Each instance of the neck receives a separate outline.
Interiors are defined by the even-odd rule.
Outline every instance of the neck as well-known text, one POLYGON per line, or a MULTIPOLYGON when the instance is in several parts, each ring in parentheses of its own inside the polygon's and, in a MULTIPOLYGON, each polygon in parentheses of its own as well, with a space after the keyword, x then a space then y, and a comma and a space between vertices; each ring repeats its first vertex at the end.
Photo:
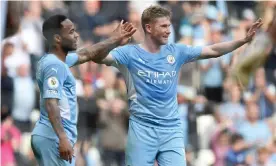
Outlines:
POLYGON ((231 103, 236 104, 240 103, 239 102, 239 100, 231 100, 231 103))
POLYGON ((58 58, 59 59, 64 62, 65 62, 66 56, 68 52, 63 50, 62 49, 57 47, 54 47, 50 49, 49 53, 51 53, 57 56, 58 58))
POLYGON ((258 121, 253 119, 248 119, 249 123, 254 124, 258 121))
POLYGON ((149 35, 145 35, 145 39, 143 43, 142 42, 142 47, 146 50, 152 53, 156 53, 160 51, 160 49, 161 45, 157 44, 149 35))

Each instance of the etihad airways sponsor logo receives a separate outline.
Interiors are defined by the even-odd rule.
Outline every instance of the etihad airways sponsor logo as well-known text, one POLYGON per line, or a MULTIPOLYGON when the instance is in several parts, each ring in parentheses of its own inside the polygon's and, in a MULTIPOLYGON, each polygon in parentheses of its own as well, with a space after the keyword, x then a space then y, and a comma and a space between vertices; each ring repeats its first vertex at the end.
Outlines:
POLYGON ((148 83, 155 84, 172 84, 174 79, 176 75, 176 71, 165 72, 161 72, 149 71, 139 70, 137 74, 141 77, 144 77, 146 82, 148 83))
POLYGON ((176 75, 176 71, 164 72, 147 71, 145 71, 147 70, 138 70, 138 75, 143 77, 156 78, 168 78, 175 77, 176 75))

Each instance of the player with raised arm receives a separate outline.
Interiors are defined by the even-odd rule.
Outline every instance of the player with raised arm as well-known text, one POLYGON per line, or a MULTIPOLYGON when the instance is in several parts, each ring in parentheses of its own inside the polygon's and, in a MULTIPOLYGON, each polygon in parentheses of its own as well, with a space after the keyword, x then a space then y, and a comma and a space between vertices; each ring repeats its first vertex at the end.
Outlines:
POLYGON ((233 41, 220 43, 203 47, 193 47, 180 44, 167 44, 170 33, 171 17, 171 12, 164 8, 157 6, 151 6, 143 11, 141 20, 143 29, 145 34, 145 40, 141 44, 133 45, 128 45, 112 50, 104 60, 97 62, 114 66, 120 70, 124 76, 128 90, 129 108, 131 114, 130 119, 126 152, 126 166, 153 166, 156 159, 159 166, 186 166, 185 159, 183 133, 180 118, 178 113, 177 94, 178 73, 182 65, 186 63, 201 59, 215 58, 226 54, 251 41, 255 34, 255 32, 262 24, 261 18, 252 26, 244 39, 233 41))
POLYGON ((69 67, 89 61, 99 61, 105 58, 109 51, 120 45, 126 44, 131 36, 135 33, 136 29, 129 23, 125 23, 121 22, 109 39, 96 44, 78 50, 74 53, 68 53, 76 50, 78 37, 74 24, 65 16, 61 15, 54 15, 46 20, 43 25, 43 34, 49 45, 50 49, 49 53, 43 56, 38 63, 38 66, 36 75, 37 81, 40 91, 40 117, 35 126, 32 133, 31 142, 32 149, 39 165, 46 166, 75 166, 75 158, 73 154, 73 148, 77 138, 77 130, 76 126, 77 122, 77 111, 76 88, 76 84, 75 79, 70 71, 69 67))

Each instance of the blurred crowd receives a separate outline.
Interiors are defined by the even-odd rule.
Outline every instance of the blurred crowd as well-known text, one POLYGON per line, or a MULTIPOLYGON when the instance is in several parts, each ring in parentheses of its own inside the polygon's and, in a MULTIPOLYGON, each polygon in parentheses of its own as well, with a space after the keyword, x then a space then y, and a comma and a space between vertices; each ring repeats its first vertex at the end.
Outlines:
MULTIPOLYGON (((83 46, 101 41, 109 37, 115 28, 122 19, 133 23, 138 29, 130 42, 139 44, 143 39, 143 31, 141 27, 140 18, 142 11, 150 5, 157 4, 167 7, 172 10, 172 24, 169 42, 198 46, 202 46, 219 42, 239 39, 245 36, 247 30, 258 17, 262 17, 264 24, 261 31, 266 31, 276 9, 275 1, 213 1, 182 1, 172 0, 159 2, 155 0, 143 1, 93 1, 23 1, 19 2, 9 1, 6 6, 6 20, 4 38, 1 43, 1 166, 31 166, 36 165, 30 143, 30 134, 34 124, 39 117, 39 91, 35 80, 36 64, 40 57, 47 52, 47 46, 41 32, 43 20, 55 14, 63 14, 67 16, 75 23, 80 36, 79 45, 83 46)), ((199 61, 183 65, 179 77, 178 95, 179 111, 183 126, 187 166, 246 166, 269 166, 276 165, 276 60, 276 49, 275 44, 269 51, 269 60, 251 76, 249 85, 244 91, 228 79, 227 74, 235 62, 247 54, 247 45, 231 53, 219 58, 199 61)), ((114 68, 90 62, 70 69, 76 78, 77 85, 78 107, 78 141, 74 148, 77 159, 77 166, 123 166, 129 116, 124 79, 120 73, 114 68)), ((250 52, 255 50, 252 46, 250 52)))

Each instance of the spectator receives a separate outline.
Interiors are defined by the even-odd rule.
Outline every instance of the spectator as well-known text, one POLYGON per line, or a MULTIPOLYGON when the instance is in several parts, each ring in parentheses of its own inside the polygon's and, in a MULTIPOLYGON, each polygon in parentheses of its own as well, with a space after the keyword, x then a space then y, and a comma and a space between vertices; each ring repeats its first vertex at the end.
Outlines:
POLYGON ((271 163, 275 163, 276 165, 276 140, 275 138, 272 142, 272 146, 270 146, 272 155, 271 156, 270 161, 271 163))
POLYGON ((238 166, 238 165, 242 166, 244 163, 244 166, 247 162, 246 160, 247 156, 245 148, 246 150, 246 145, 245 141, 241 135, 239 134, 233 134, 231 138, 230 145, 231 145, 229 151, 227 152, 225 160, 226 166, 238 166))
POLYGON ((7 69, 4 63, 5 62, 7 57, 12 55, 12 53, 14 49, 14 45, 8 42, 3 45, 3 49, 1 53, 2 60, 1 61, 1 98, 1 107, 4 106, 5 106, 9 109, 12 110, 13 104, 13 90, 14 92, 13 80, 12 78, 8 76, 7 69))
POLYGON ((268 56, 268 58, 266 62, 264 68, 265 66, 265 70, 267 81, 273 83, 274 86, 276 86, 276 65, 273 64, 276 64, 276 47, 274 44, 274 46, 270 52, 268 56))
POLYGON ((184 14, 183 18, 180 19, 180 25, 179 32, 180 38, 179 42, 184 44, 191 45, 192 45, 192 40, 193 30, 191 24, 191 17, 193 13, 192 12, 192 7, 190 3, 188 2, 183 2, 182 5, 182 7, 184 14))
POLYGON ((196 46, 203 46, 207 44, 207 42, 205 38, 205 34, 206 36, 203 25, 204 17, 202 13, 201 12, 197 12, 195 13, 191 16, 191 20, 193 36, 193 45, 196 46))
POLYGON ((123 166, 124 164, 125 155, 124 153, 126 142, 127 128, 126 126, 128 119, 129 114, 126 110, 126 103, 122 100, 118 98, 116 98, 110 103, 110 107, 108 104, 101 100, 99 102, 101 110, 100 113, 100 117, 99 121, 101 129, 100 134, 100 146, 103 150, 103 154, 102 157, 104 162, 106 166, 110 166, 115 163, 119 166, 123 166), (102 106, 105 105, 104 107, 102 106))
POLYGON ((21 132, 30 132, 31 128, 31 123, 30 119, 31 111, 33 110, 35 102, 35 86, 30 74, 29 70, 30 70, 29 66, 25 64, 24 64, 19 67, 17 71, 17 75, 14 79, 14 107, 12 111, 12 116, 14 120, 15 125, 19 128, 21 132))
POLYGON ((78 97, 79 112, 78 121, 78 125, 79 139, 80 141, 85 140, 90 140, 92 133, 93 135, 96 131, 96 124, 98 116, 99 110, 98 105, 97 107, 96 101, 91 83, 84 83, 84 96, 80 97, 78 97))
MULTIPOLYGON (((82 1, 80 5, 75 7, 80 7, 84 9, 84 12, 77 16, 71 16, 75 18, 75 19, 79 29, 81 38, 85 41, 89 40, 93 42, 93 43, 97 42, 101 40, 103 34, 106 35, 107 33, 111 33, 114 29, 112 26, 112 28, 104 27, 104 25, 108 24, 108 18, 103 15, 100 13, 101 9, 101 6, 102 2, 97 0, 94 1, 82 1), (104 33, 102 34, 97 34, 97 32, 100 33, 104 33), (98 27, 103 26, 100 28, 98 27)), ((77 9, 71 9, 74 10, 79 10, 77 9)), ((115 25, 110 25, 113 26, 117 26, 115 25)))
POLYGON ((225 165, 225 161, 224 160, 228 151, 229 151, 229 147, 230 143, 231 133, 229 129, 226 128, 220 131, 218 131, 212 136, 211 143, 211 149, 213 150, 215 157, 215 161, 214 166, 223 166, 225 165))
POLYGON ((117 73, 116 76, 116 80, 114 88, 115 89, 118 91, 119 95, 120 96, 125 99, 127 100, 127 91, 125 81, 122 74, 121 73, 117 73))
POLYGON ((273 163, 268 163, 270 162, 269 160, 271 155, 269 151, 266 147, 262 147, 258 149, 257 152, 256 162, 252 165, 255 166, 272 166, 273 163))
POLYGON ((21 135, 19 130, 13 125, 13 122, 12 117, 11 117, 7 108, 1 108, 1 165, 4 166, 14 166, 18 165, 16 163, 15 155, 14 157, 15 152, 19 150, 20 140, 21 135))
POLYGON ((247 93, 246 98, 247 101, 252 101, 258 103, 260 110, 260 117, 258 118, 262 119, 266 118, 271 117, 274 112, 274 105, 276 101, 276 90, 274 85, 269 83, 266 81, 265 72, 264 68, 259 68, 256 72, 255 76, 254 80, 255 79, 253 87, 252 87, 250 92, 247 93))
POLYGON ((129 22, 131 22, 137 29, 138 30, 134 33, 133 38, 134 41, 130 41, 136 43, 140 43, 144 40, 144 36, 143 29, 141 23, 141 16, 137 10, 136 12, 136 9, 130 5, 129 6, 129 13, 128 18, 129 22))
POLYGON ((87 164, 88 162, 87 166, 102 166, 102 164, 100 152, 96 146, 95 144, 96 144, 94 140, 92 138, 92 144, 90 141, 91 145, 90 145, 86 156, 87 164))
POLYGON ((259 108, 257 104, 256 103, 252 103, 247 105, 246 118, 246 119, 243 124, 240 125, 237 129, 237 130, 244 138, 244 140, 252 146, 252 150, 256 150, 256 146, 259 146, 266 145, 266 144, 269 140, 271 138, 272 134, 267 123, 263 120, 259 120, 259 108))
POLYGON ((179 30, 180 25, 180 21, 179 21, 184 14, 184 12, 182 8, 182 2, 181 2, 177 0, 172 0, 174 1, 166 1, 168 2, 164 5, 168 8, 172 11, 173 11, 172 14, 171 23, 172 23, 171 27, 173 27, 172 31, 171 32, 172 34, 170 36, 173 34, 175 34, 175 39, 178 41, 180 39, 179 30))
MULTIPOLYGON (((223 76, 223 72, 227 70, 228 66, 230 60, 228 55, 226 55, 219 58, 209 59, 200 61, 200 68, 203 73, 203 85, 205 93, 205 97, 206 96, 208 100, 216 102, 222 102, 223 89, 222 88, 223 76)), ((223 28, 222 24, 217 23, 213 23, 211 27, 212 33, 211 31, 212 39, 212 43, 222 42, 223 40, 223 36, 222 32, 223 28)))
POLYGON ((60 0, 55 0, 57 1, 41 1, 43 9, 42 17, 45 19, 46 19, 56 14, 68 15, 68 11, 67 6, 65 6, 64 2, 60 0))
POLYGON ((216 132, 220 131, 226 128, 230 129, 234 129, 233 122, 231 119, 225 118, 227 117, 222 115, 222 111, 218 108, 220 107, 216 107, 214 111, 213 110, 213 115, 215 122, 215 129, 212 131, 216 132))
POLYGON ((218 9, 214 6, 207 3, 203 6, 203 13, 205 17, 204 21, 202 23, 203 28, 204 32, 204 39, 206 44, 208 44, 212 42, 212 24, 217 23, 219 18, 219 13, 218 9))
POLYGON ((8 76, 12 77, 12 78, 16 76, 17 70, 18 67, 23 64, 30 65, 31 63, 30 57, 27 51, 27 47, 26 43, 23 42, 22 38, 22 34, 19 28, 17 32, 17 33, 12 36, 7 38, 2 41, 2 49, 5 44, 5 43, 9 43, 13 45, 13 48, 8 57, 7 55, 4 62, 3 62, 5 67, 7 68, 7 72, 8 76))
POLYGON ((178 112, 179 112, 182 124, 183 131, 184 137, 184 142, 185 146, 187 146, 189 142, 188 135, 189 135, 188 130, 188 116, 189 98, 187 94, 187 90, 183 86, 179 86, 177 90, 178 92, 177 96, 178 104, 178 112))
POLYGON ((26 50, 29 55, 30 55, 31 65, 31 75, 34 80, 35 80, 35 78, 36 64, 38 60, 44 53, 44 39, 41 32, 42 32, 42 26, 43 20, 41 17, 41 12, 42 8, 41 6, 41 2, 37 1, 31 1, 27 2, 24 2, 24 14, 20 24, 21 28, 21 37, 22 41, 26 44, 26 50))
POLYGON ((193 149, 191 146, 185 146, 185 152, 186 158, 187 166, 195 166, 194 160, 195 162, 195 157, 193 149))
POLYGON ((224 115, 225 119, 229 119, 236 125, 238 125, 244 121, 245 117, 245 111, 244 107, 241 103, 241 92, 239 88, 236 84, 232 84, 229 90, 230 96, 230 100, 220 106, 220 110, 223 117, 224 115))
MULTIPOLYGON (((250 77, 251 79, 251 74, 256 72, 256 70, 264 65, 267 59, 267 57, 269 53, 272 49, 276 42, 276 19, 273 19, 270 24, 270 25, 266 31, 258 34, 257 35, 254 40, 250 43, 239 57, 243 57, 243 59, 239 60, 238 61, 237 54, 234 55, 232 61, 231 73, 231 77, 234 81, 238 82, 239 86, 244 89, 248 87, 249 81, 250 77)), ((276 12, 274 14, 276 17, 276 12)))

